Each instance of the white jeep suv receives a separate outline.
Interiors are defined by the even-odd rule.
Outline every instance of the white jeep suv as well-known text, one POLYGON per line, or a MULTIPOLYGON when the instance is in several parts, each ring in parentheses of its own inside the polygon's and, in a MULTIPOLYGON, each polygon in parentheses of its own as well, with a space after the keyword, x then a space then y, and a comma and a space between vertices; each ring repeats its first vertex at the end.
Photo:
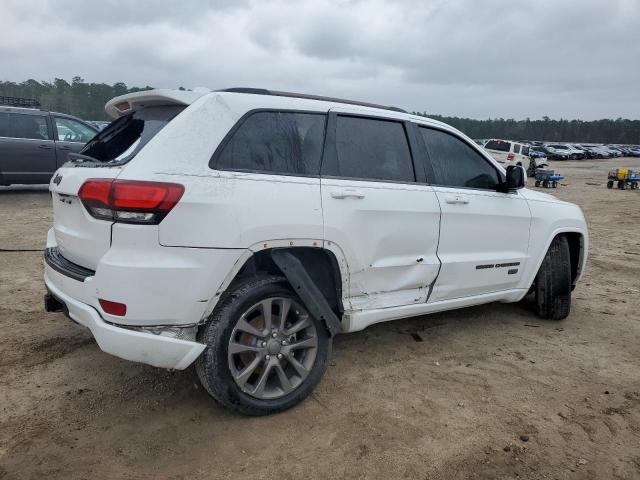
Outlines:
POLYGON ((46 310, 65 312, 72 320, 89 328, 102 350, 122 358, 169 369, 184 369, 194 363, 203 386, 220 403, 247 414, 263 414, 288 409, 309 395, 326 370, 334 334, 361 330, 374 323, 492 302, 518 302, 530 293, 540 317, 560 320, 569 314, 571 292, 584 269, 588 243, 586 222, 578 206, 524 188, 525 178, 522 167, 504 168, 470 139, 449 126, 393 108, 328 98, 255 89, 231 89, 224 91, 145 91, 114 98, 105 107, 113 122, 56 172, 51 182, 54 224, 48 235, 45 256, 46 310))

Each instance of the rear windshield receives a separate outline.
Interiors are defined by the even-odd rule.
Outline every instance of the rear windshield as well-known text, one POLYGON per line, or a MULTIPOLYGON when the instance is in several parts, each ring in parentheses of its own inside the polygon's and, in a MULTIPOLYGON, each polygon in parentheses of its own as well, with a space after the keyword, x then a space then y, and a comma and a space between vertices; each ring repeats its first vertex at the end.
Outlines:
POLYGON ((485 144, 485 149, 489 149, 494 150, 508 152, 510 151, 510 146, 511 146, 510 142, 506 142, 499 140, 491 140, 485 144))
POLYGON ((114 162, 120 164, 128 162, 163 128, 187 106, 166 106, 146 107, 115 120, 85 145, 80 154, 91 157, 101 162, 114 162))

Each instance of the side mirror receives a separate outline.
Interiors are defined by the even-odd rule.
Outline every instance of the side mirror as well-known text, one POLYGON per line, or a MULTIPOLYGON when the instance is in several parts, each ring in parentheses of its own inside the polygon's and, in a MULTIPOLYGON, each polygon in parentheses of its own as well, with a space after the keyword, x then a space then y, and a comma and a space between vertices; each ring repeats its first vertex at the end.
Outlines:
POLYGON ((509 165, 506 170, 506 174, 505 191, 511 191, 519 189, 524 188, 526 184, 526 172, 524 167, 517 165, 509 165))

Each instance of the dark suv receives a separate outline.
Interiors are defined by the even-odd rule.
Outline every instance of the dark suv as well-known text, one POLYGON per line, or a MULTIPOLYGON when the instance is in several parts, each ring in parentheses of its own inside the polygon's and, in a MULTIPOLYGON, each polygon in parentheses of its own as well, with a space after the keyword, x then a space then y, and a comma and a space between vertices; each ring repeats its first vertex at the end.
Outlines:
POLYGON ((37 101, 23 98, 0 96, 0 185, 21 184, 48 184, 56 169, 67 161, 67 155, 71 152, 78 152, 98 131, 95 127, 75 117, 42 109, 37 101))

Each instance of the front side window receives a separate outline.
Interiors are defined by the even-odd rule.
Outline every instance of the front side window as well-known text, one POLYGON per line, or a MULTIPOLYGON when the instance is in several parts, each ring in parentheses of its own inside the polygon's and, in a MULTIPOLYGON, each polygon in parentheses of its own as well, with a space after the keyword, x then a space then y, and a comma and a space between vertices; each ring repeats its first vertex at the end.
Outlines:
POLYGON ((94 137, 96 133, 94 130, 79 122, 68 118, 59 117, 55 117, 55 124, 59 141, 63 141, 81 143, 86 143, 94 137))
POLYGON ((415 177, 410 150, 404 126, 401 122, 338 115, 336 129, 336 161, 328 164, 322 175, 362 179, 408 182, 415 182, 415 177))
POLYGON ((0 115, 0 136, 16 138, 42 140, 49 140, 48 128, 45 117, 41 115, 33 115, 13 113, 4 113, 0 115))
POLYGON ((419 130, 426 146, 435 176, 435 183, 444 186, 495 190, 500 180, 497 170, 484 158, 470 146, 453 135, 442 131, 429 128, 420 127, 419 130))
POLYGON ((528 146, 523 146, 522 149, 522 154, 526 156, 529 155, 530 151, 530 147, 528 146))
POLYGON ((268 173, 302 175, 319 175, 326 118, 325 114, 265 111, 252 114, 242 123, 223 146, 219 154, 211 166, 214 168, 245 171, 255 171, 268 173))

